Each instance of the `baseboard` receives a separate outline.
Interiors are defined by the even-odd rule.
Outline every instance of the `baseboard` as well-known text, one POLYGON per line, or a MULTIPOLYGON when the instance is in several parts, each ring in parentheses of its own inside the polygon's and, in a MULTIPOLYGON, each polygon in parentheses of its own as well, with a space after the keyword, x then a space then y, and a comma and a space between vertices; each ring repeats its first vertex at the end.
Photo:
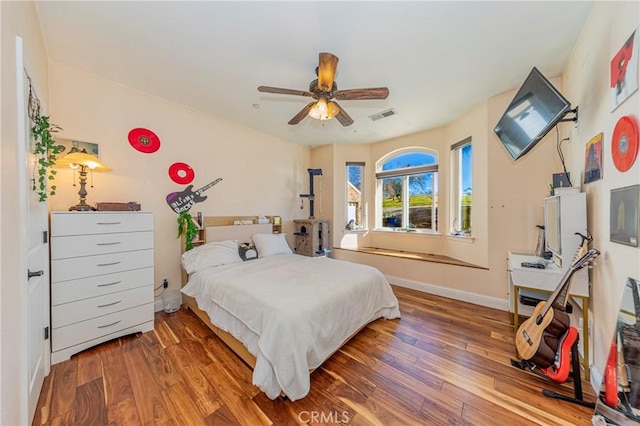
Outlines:
POLYGON ((392 284, 420 291, 427 293, 445 297, 470 303, 501 310, 508 311, 509 307, 509 303, 507 299, 501 299, 464 291, 448 288, 426 283, 390 276, 386 276, 387 280, 392 284))

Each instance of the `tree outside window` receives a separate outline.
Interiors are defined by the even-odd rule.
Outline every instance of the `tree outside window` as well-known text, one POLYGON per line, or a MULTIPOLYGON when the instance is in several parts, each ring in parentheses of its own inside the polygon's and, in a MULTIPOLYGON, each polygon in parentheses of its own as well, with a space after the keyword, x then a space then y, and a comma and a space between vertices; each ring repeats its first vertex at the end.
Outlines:
POLYGON ((436 155, 430 152, 417 150, 393 155, 379 162, 379 170, 377 174, 379 207, 382 214, 377 227, 398 230, 426 232, 430 231, 436 232, 438 228, 437 207, 438 167, 436 155))

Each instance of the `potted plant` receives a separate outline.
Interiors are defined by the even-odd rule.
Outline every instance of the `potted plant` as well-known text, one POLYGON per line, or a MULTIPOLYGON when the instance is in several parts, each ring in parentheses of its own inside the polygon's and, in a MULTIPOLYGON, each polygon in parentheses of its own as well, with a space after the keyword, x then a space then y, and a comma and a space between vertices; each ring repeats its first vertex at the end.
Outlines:
POLYGON ((60 127, 49 122, 50 117, 37 115, 33 118, 34 126, 30 129, 35 140, 33 154, 37 156, 37 163, 32 182, 32 188, 39 196, 39 201, 43 202, 47 199, 48 195, 55 195, 56 185, 51 185, 47 191, 48 182, 54 180, 57 172, 51 168, 56 160, 56 155, 60 152, 60 148, 54 141, 52 134, 62 129, 60 127), (37 184, 36 181, 36 173, 37 175, 37 184))
POLYGON ((188 211, 184 211, 179 214, 177 221, 178 223, 178 238, 184 234, 185 247, 185 251, 191 250, 193 247, 193 242, 194 238, 198 235, 199 228, 195 221, 194 217, 188 211))

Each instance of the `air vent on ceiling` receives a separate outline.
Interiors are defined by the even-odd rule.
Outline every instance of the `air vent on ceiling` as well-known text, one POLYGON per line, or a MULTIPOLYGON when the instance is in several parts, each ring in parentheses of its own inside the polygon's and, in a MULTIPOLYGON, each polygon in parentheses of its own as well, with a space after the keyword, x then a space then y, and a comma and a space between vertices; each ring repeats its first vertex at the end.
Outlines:
POLYGON ((397 112, 392 108, 370 116, 369 117, 372 121, 376 121, 385 118, 392 116, 397 114, 397 112))

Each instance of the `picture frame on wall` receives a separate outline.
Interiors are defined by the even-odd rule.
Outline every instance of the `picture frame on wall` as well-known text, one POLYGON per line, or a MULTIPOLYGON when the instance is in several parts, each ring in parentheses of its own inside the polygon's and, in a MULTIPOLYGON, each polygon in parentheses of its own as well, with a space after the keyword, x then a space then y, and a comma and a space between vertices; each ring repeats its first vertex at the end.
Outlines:
POLYGON ((610 197, 610 241, 635 247, 638 247, 638 230, 640 226, 639 208, 640 200, 640 184, 620 188, 612 189, 610 197))
POLYGON ((65 139, 56 139, 57 146, 61 148, 57 157, 59 159, 65 156, 70 153, 75 152, 79 152, 86 151, 86 153, 94 155, 100 159, 99 150, 99 145, 96 143, 73 140, 65 139))
POLYGON ((585 154, 584 183, 589 183, 597 180, 602 179, 602 157, 603 133, 601 132, 586 143, 585 154))
POLYGON ((611 60, 610 65, 610 85, 611 111, 613 111, 638 89, 638 36, 639 32, 637 28, 625 42, 611 60))

